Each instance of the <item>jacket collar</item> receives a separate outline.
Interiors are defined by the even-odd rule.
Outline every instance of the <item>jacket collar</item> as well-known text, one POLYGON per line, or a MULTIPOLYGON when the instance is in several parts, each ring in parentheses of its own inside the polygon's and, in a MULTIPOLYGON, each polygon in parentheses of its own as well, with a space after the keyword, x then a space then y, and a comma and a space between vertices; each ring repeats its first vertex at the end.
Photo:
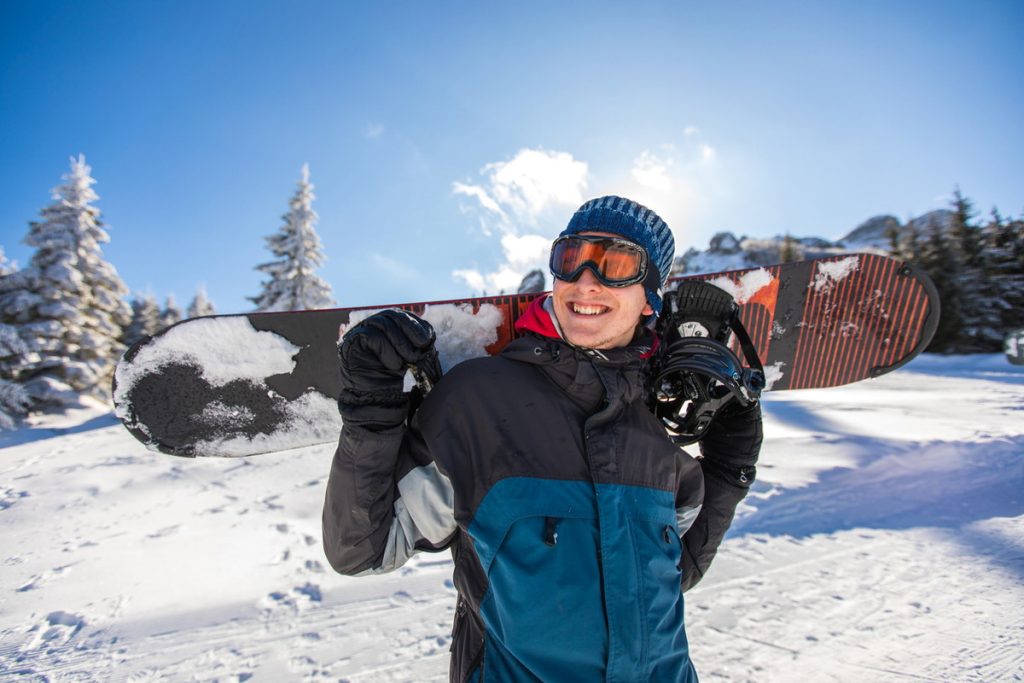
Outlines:
MULTIPOLYGON (((561 340, 572 347, 562 334, 553 312, 551 294, 545 293, 534 299, 513 326, 519 334, 533 333, 542 337, 561 340)), ((659 339, 650 328, 643 326, 631 344, 626 347, 628 355, 633 356, 638 355, 643 360, 650 358, 659 346, 659 339)), ((612 357, 621 356, 623 352, 618 349, 604 350, 584 349, 580 347, 573 347, 592 357, 607 359, 612 357)))
POLYGON ((589 411, 596 409, 605 400, 615 413, 619 406, 643 397, 643 369, 655 341, 654 335, 645 327, 637 340, 625 347, 606 350, 597 350, 575 347, 562 338, 547 305, 548 294, 534 300, 515 325, 516 331, 526 336, 512 341, 501 353, 510 359, 538 366, 547 375, 574 401, 589 411))

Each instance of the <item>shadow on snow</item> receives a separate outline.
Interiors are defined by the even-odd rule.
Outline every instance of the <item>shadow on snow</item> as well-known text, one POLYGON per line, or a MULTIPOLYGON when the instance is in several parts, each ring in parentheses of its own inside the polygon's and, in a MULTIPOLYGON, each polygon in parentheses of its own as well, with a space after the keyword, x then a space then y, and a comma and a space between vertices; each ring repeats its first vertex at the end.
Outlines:
POLYGON ((22 445, 47 439, 90 431, 120 424, 119 420, 111 413, 105 413, 91 418, 79 424, 64 428, 23 426, 7 431, 0 431, 0 449, 22 445))
MULTIPOLYGON (((757 512, 736 520, 729 535, 756 534, 787 535, 799 538, 857 528, 900 530, 924 527, 958 530, 957 539, 976 553, 1006 567, 1024 578, 1024 560, 1019 551, 1007 552, 1007 545, 979 531, 964 528, 969 524, 998 517, 1016 517, 1024 514, 1024 435, 976 442, 945 441, 901 442, 877 438, 839 435, 828 422, 796 403, 773 404, 772 416, 827 435, 820 444, 823 449, 837 448, 854 456, 858 464, 852 468, 837 468, 819 473, 817 482, 801 488, 787 489, 765 499, 747 498, 757 512)), ((768 491, 772 485, 757 482, 754 491, 768 491)))
POLYGON ((941 377, 991 381, 1024 386, 1024 366, 1016 366, 1010 363, 1004 354, 979 354, 956 356, 947 356, 936 354, 922 354, 905 367, 904 372, 908 372, 941 377))

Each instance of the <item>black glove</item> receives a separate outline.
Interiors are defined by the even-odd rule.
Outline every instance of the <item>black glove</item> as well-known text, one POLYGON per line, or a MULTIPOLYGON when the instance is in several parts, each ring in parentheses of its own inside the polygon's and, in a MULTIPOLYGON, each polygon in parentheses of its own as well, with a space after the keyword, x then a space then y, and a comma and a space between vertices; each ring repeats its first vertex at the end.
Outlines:
POLYGON ((756 477, 756 467, 763 438, 762 418, 759 400, 746 407, 734 400, 721 408, 700 444, 705 464, 719 470, 738 486, 749 487, 756 477))
POLYGON ((404 375, 413 367, 433 384, 440 379, 441 371, 435 344, 436 336, 430 324, 414 315, 403 311, 389 309, 375 314, 358 324, 346 333, 339 346, 341 365, 341 391, 339 403, 344 421, 355 421, 371 428, 382 428, 399 424, 404 420, 409 404, 408 396, 402 392, 404 375))

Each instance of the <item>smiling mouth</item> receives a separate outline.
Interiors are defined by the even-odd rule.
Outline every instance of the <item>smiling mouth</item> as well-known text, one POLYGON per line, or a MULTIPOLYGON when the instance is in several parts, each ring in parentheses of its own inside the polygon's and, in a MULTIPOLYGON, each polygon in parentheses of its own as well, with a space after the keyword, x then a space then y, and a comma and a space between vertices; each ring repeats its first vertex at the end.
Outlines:
POLYGON ((594 316, 602 314, 608 311, 609 307, 598 305, 586 305, 574 303, 571 306, 573 312, 580 315, 594 316))

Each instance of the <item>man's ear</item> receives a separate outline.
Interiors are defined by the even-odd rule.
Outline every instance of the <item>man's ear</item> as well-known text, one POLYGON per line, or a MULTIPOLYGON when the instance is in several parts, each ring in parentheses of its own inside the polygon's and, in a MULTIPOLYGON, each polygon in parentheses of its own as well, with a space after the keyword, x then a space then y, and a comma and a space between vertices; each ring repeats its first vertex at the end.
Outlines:
POLYGON ((654 311, 652 307, 648 301, 642 311, 642 316, 648 316, 653 315, 654 311))

